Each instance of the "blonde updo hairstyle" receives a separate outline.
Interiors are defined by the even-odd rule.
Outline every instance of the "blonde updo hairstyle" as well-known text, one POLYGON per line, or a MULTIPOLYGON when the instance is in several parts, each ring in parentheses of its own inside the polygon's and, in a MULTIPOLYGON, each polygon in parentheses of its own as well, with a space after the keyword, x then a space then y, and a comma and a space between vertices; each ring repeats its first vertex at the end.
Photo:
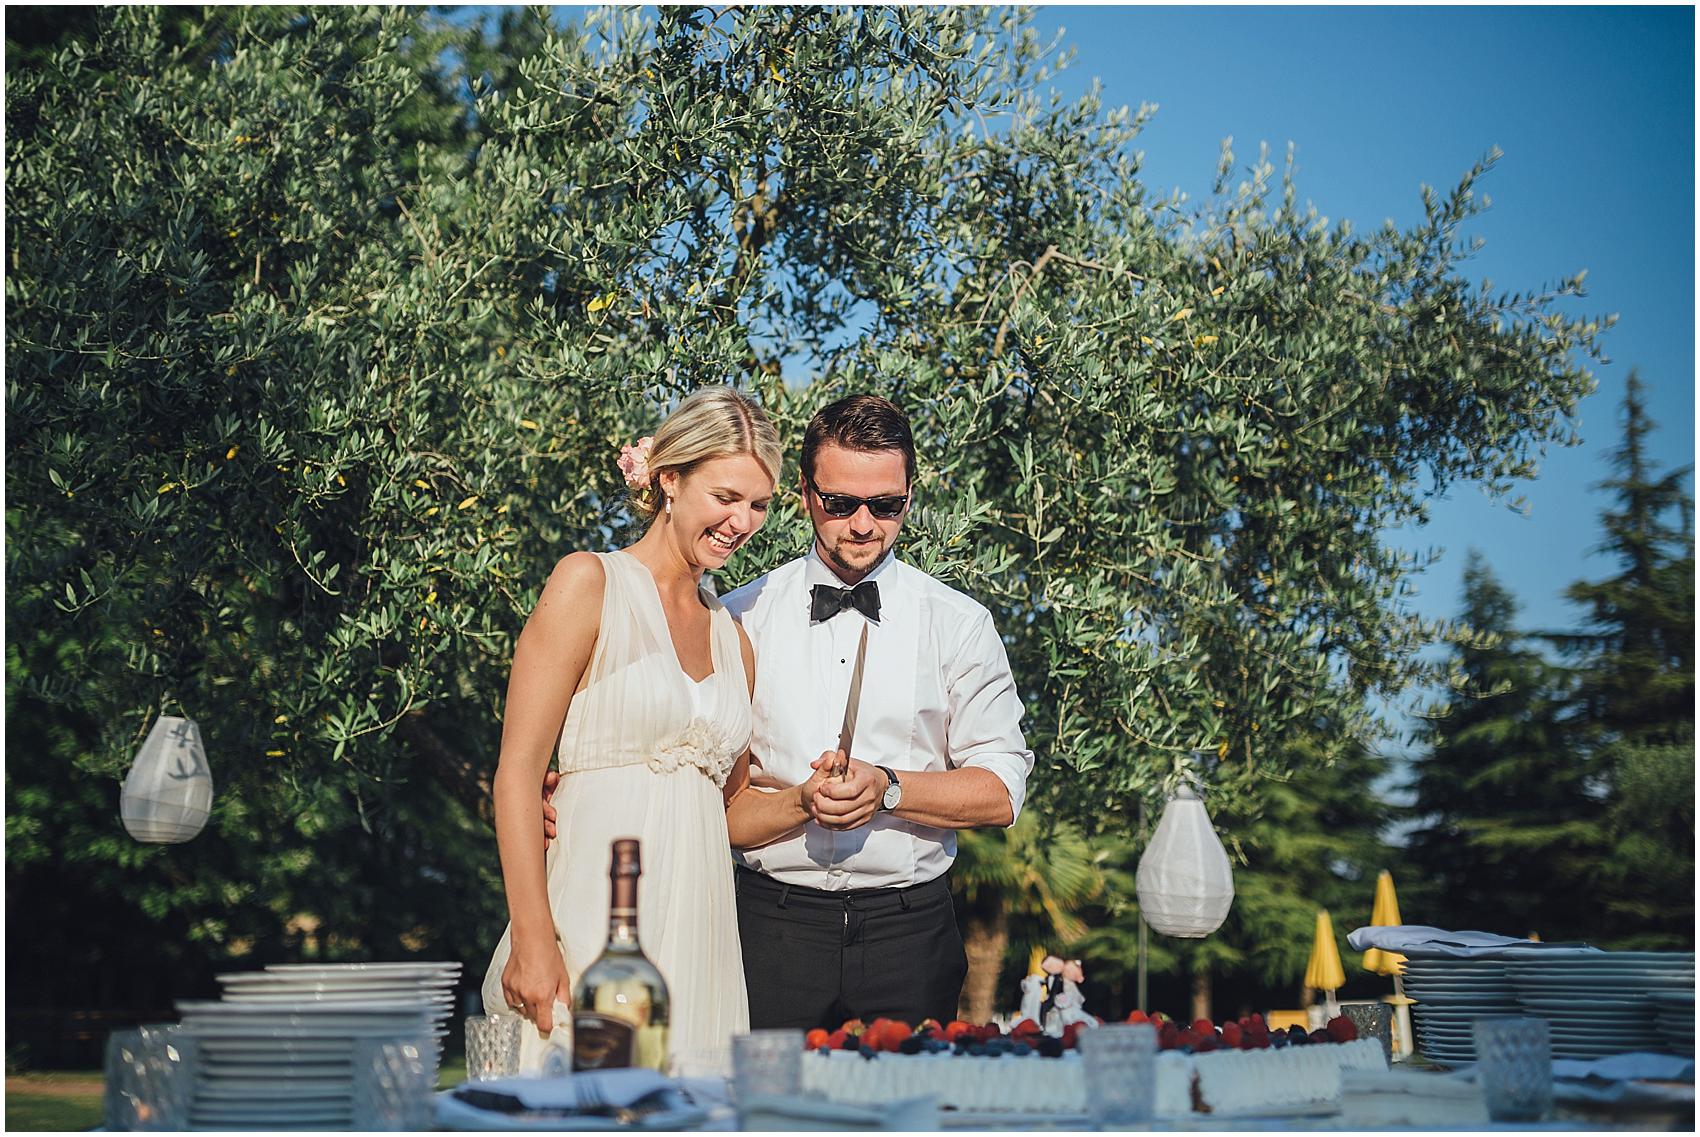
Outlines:
POLYGON ((760 406, 730 387, 712 387, 697 390, 680 403, 655 432, 648 459, 649 484, 631 491, 631 499, 637 514, 649 521, 663 508, 664 500, 659 475, 670 470, 685 476, 702 461, 750 453, 777 484, 782 462, 782 450, 776 428, 760 406))

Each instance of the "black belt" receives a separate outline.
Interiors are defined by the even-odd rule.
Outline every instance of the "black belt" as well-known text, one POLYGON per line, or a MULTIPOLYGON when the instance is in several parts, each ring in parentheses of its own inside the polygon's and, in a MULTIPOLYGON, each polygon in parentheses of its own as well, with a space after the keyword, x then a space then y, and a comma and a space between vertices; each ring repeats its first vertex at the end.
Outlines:
POLYGON ((775 896, 779 908, 797 900, 808 906, 853 909, 877 909, 890 906, 907 910, 913 899, 924 890, 949 890, 946 878, 942 876, 915 885, 898 887, 827 890, 785 883, 736 863, 735 872, 738 889, 775 896))

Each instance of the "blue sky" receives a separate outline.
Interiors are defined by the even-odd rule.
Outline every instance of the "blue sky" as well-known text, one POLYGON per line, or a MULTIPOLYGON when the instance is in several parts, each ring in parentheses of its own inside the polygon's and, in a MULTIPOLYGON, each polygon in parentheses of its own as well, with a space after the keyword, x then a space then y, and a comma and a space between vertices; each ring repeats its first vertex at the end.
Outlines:
POLYGON ((1034 23, 1045 34, 1062 29, 1077 58, 1054 84, 1065 94, 1081 94, 1096 77, 1106 107, 1156 102, 1160 108, 1143 135, 1144 179, 1152 189, 1208 193, 1223 137, 1232 136, 1238 162, 1249 165, 1265 140, 1278 167, 1289 141, 1296 145, 1298 191, 1330 219, 1351 219, 1362 232, 1389 218, 1408 226, 1421 217, 1420 185, 1447 188, 1494 145, 1505 155, 1479 187, 1494 204, 1469 230, 1487 242, 1466 271, 1502 290, 1531 290, 1586 268, 1589 296, 1569 310, 1620 316, 1603 341, 1609 362, 1595 369, 1599 390, 1580 406, 1581 447, 1549 450, 1538 477, 1514 488, 1529 504, 1526 516, 1466 485, 1435 504, 1427 527, 1394 535, 1408 549, 1444 548, 1444 557, 1417 581, 1414 610, 1430 618, 1456 615, 1465 551, 1475 546, 1518 599, 1524 629, 1574 627, 1577 613, 1561 596, 1571 581, 1609 575, 1609 559, 1589 555, 1607 497, 1588 488, 1608 476, 1626 374, 1635 366, 1649 388, 1654 458, 1666 469, 1694 462, 1694 12, 1693 8, 1465 7, 1183 7, 1045 6, 1034 23))

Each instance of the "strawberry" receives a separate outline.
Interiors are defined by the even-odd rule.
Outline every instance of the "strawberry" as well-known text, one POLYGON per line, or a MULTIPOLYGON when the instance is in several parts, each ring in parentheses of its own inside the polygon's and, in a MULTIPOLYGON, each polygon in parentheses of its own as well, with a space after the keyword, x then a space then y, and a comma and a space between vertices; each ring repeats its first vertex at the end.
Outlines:
POLYGON ((1359 1036, 1355 1025, 1347 1016, 1341 1015, 1329 1020, 1326 1026, 1326 1032, 1334 1042, 1344 1043, 1356 1040, 1359 1036))
POLYGON ((916 1034, 925 1036, 942 1033, 943 1028, 939 1021, 933 1018, 926 1018, 921 1021, 915 1029, 916 1034))
POLYGON ((1164 1051, 1177 1049, 1181 1045, 1180 1036, 1181 1032, 1172 1023, 1165 1023, 1159 1029, 1159 1048, 1164 1051))
POLYGON ((1179 1045, 1187 1047, 1196 1047, 1198 1040, 1198 1034, 1190 1027, 1179 1030, 1178 1036, 1179 1040, 1179 1045))
POLYGON ((856 1050, 855 1039, 842 1028, 831 1033, 828 1037, 828 1044, 831 1049, 839 1050, 846 1049, 856 1050))
POLYGON ((1080 1033, 1086 1028, 1083 1023, 1076 1022, 1068 1025, 1064 1030, 1062 1041, 1065 1049, 1075 1049, 1080 1033))
POLYGON ((829 1032, 821 1028, 814 1028, 807 1033, 805 1039, 805 1049, 811 1051, 826 1048, 830 1042, 829 1032))
POLYGON ((954 1020, 944 1028, 944 1037, 946 1041, 953 1043, 974 1029, 971 1025, 960 1020, 954 1020))
POLYGON ((1145 1023, 1151 1021, 1143 1010, 1135 1009, 1130 1013, 1125 1021, 1130 1024, 1137 1023, 1145 1023))
POLYGON ((858 1037, 866 1028, 866 1024, 860 1019, 851 1019, 842 1024, 841 1029, 849 1035, 853 1037, 858 1037))
POLYGON ((1249 1016, 1250 1021, 1260 1026, 1266 1026, 1264 1018, 1260 1013, 1254 1012, 1249 1016))
POLYGON ((914 1032, 908 1024, 900 1020, 889 1020, 886 1025, 885 1031, 881 1038, 880 1048, 890 1052, 897 1052, 903 1042, 910 1038, 914 1032))
POLYGON ((1002 1030, 994 1023, 988 1023, 980 1026, 971 1028, 970 1036, 976 1041, 983 1043, 1002 1037, 1002 1030))
POLYGON ((1011 1028, 1010 1035, 1013 1038, 1029 1039, 1042 1034, 1042 1029, 1037 1023, 1030 1019, 1023 1019, 1011 1028))
POLYGON ((1244 1033, 1237 1023, 1230 1021, 1221 1027, 1221 1040, 1225 1047, 1235 1049, 1242 1048, 1244 1041, 1244 1033))
POLYGON ((1214 1026, 1208 1019, 1200 1018, 1193 1023, 1191 1028, 1195 1034, 1201 1037, 1208 1035, 1214 1038, 1215 1030, 1214 1026))

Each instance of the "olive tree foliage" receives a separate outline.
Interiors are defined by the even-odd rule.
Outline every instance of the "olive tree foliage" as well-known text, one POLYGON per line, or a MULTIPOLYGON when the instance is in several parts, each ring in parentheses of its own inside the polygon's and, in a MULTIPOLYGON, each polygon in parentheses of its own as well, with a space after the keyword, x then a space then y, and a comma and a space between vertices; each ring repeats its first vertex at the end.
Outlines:
MULTIPOLYGON (((1580 279, 1534 294, 1496 294, 1462 276, 1482 163, 1448 193, 1424 192, 1424 220, 1366 236, 1324 223, 1262 158, 1240 175, 1226 149, 1217 190, 1198 204, 1148 191, 1133 147, 1145 116, 1048 93, 1061 53, 1038 39, 1019 9, 779 8, 594 12, 579 26, 511 16, 506 46, 433 53, 439 18, 419 10, 225 10, 167 38, 153 9, 109 11, 97 38, 8 83, 8 614, 77 648, 62 665, 26 667, 32 697, 81 712, 104 728, 87 768, 112 773, 161 707, 195 714, 234 794, 332 791, 369 824, 400 780, 429 778, 475 809, 494 758, 511 643, 556 558, 635 537, 612 458, 687 390, 735 381, 769 406, 794 451, 811 411, 850 390, 888 393, 914 416, 922 465, 903 555, 989 604, 1007 638, 1039 760, 1034 807, 1096 827, 1169 784, 1198 746, 1217 750, 1216 792, 1238 797, 1281 769, 1279 740, 1324 721, 1366 733, 1365 694, 1396 689, 1417 674, 1416 648, 1434 636, 1398 599, 1414 565, 1382 542, 1440 487, 1527 475, 1545 444, 1567 441, 1599 324, 1558 313, 1580 279)), ((775 515, 722 582, 734 585, 807 547, 790 465, 775 515)))

